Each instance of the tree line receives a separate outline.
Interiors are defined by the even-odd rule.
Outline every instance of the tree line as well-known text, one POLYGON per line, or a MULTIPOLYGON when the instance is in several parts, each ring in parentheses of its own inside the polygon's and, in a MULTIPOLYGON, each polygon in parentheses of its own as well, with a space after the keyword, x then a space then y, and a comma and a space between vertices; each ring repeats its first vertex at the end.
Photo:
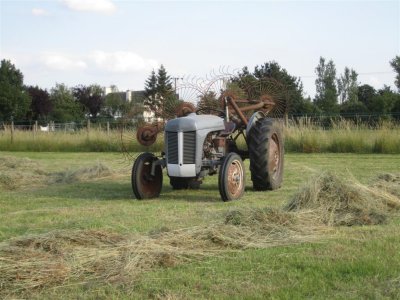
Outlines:
MULTIPOLYGON (((320 115, 338 116, 357 115, 384 115, 400 118, 400 56, 396 56, 390 63, 396 74, 395 83, 398 90, 396 91, 385 85, 378 90, 367 84, 360 84, 358 80, 358 72, 346 66, 342 74, 338 75, 333 61, 320 57, 319 62, 315 69, 316 80, 315 78, 316 93, 314 97, 305 97, 301 78, 291 75, 275 61, 268 62, 256 66, 252 72, 246 66, 236 75, 231 78, 227 86, 236 96, 249 97, 248 86, 261 86, 264 79, 271 79, 275 80, 283 85, 287 96, 285 111, 289 116, 320 115)), ((171 78, 167 75, 163 65, 156 76, 155 70, 150 75, 145 84, 146 96, 145 102, 157 116, 168 115, 172 113, 166 110, 176 105, 176 97, 180 96, 172 91, 171 78)), ((200 97, 197 103, 197 108, 218 108, 221 104, 215 92, 211 90, 200 97)), ((252 95, 258 97, 262 95, 252 95)))
MULTIPOLYGON (((396 74, 395 83, 398 90, 392 90, 387 84, 378 90, 367 84, 360 84, 358 80, 358 73, 353 69, 346 67, 342 74, 338 75, 333 61, 320 57, 319 62, 315 69, 315 78, 316 92, 314 98, 305 97, 301 78, 291 75, 274 60, 255 67, 252 72, 246 66, 230 81, 229 88, 235 90, 239 95, 244 92, 244 86, 250 82, 256 82, 265 79, 273 79, 283 84, 288 96, 286 112, 289 116, 310 115, 347 115, 366 114, 391 115, 400 119, 400 56, 396 56, 390 63, 396 74)), ((118 91, 117 86, 112 86, 112 93, 105 95, 104 90, 96 84, 86 86, 80 85, 71 88, 63 84, 57 84, 48 91, 37 86, 28 86, 24 85, 22 72, 15 67, 9 60, 2 60, 0 68, 0 121, 24 120, 28 122, 36 121, 43 122, 53 121, 60 122, 82 121, 89 118, 95 120, 99 118, 110 119, 129 113, 139 114, 143 108, 134 101, 126 101, 118 91)), ((176 106, 180 103, 179 96, 173 88, 171 78, 162 64, 157 71, 153 70, 145 82, 143 97, 140 101, 152 111, 157 118, 168 118, 174 115, 176 106)), ((198 99, 198 107, 209 107, 218 106, 219 102, 215 94, 209 93, 198 99)))
POLYGON ((0 121, 7 122, 12 120, 28 122, 37 121, 44 123, 51 121, 63 123, 66 122, 80 122, 86 119, 90 119, 95 120, 99 118, 106 119, 111 119, 117 114, 122 115, 131 108, 132 104, 124 100, 114 85, 112 88, 112 93, 105 95, 102 87, 96 84, 88 85, 78 85, 74 87, 68 87, 64 84, 57 84, 48 91, 37 86, 26 86, 23 82, 23 74, 9 60, 2 60, 0 68, 0 121))

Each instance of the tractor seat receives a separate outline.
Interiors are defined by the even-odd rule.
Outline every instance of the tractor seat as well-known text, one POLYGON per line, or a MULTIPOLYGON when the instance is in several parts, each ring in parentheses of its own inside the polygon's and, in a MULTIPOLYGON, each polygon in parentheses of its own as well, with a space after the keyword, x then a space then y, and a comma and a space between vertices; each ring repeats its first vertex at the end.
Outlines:
POLYGON ((224 137, 229 135, 235 130, 236 126, 237 125, 233 122, 228 122, 224 121, 225 130, 221 131, 220 136, 224 136, 224 137))

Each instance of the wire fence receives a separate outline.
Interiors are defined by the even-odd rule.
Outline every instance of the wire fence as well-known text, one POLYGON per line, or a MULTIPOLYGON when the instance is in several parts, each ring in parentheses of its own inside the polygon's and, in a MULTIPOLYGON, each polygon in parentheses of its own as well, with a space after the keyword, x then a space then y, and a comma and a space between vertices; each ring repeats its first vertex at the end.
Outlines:
MULTIPOLYGON (((0 123, 0 131, 12 131, 55 132, 70 132, 89 131, 93 130, 109 132, 113 130, 128 129, 135 130, 143 124, 156 122, 150 118, 141 118, 139 119, 131 119, 128 121, 120 119, 118 120, 100 120, 102 119, 92 120, 88 119, 83 121, 71 122, 58 122, 50 121, 46 122, 40 121, 20 121, 4 122, 0 123)), ((396 126, 400 126, 400 112, 388 114, 373 113, 337 114, 328 114, 324 115, 318 114, 295 114, 289 115, 285 121, 286 126, 312 125, 312 126, 329 129, 342 122, 349 122, 353 124, 371 128, 379 127, 384 122, 389 122, 396 126)))

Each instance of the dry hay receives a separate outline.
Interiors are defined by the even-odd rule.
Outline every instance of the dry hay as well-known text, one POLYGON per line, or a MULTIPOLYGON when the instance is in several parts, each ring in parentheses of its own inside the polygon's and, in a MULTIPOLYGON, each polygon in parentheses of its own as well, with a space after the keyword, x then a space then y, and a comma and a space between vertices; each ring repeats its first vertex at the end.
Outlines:
POLYGON ((15 190, 24 187, 42 185, 46 181, 48 174, 38 163, 28 158, 17 158, 10 156, 0 157, 0 190, 15 190))
POLYGON ((388 186, 398 186, 398 177, 382 176, 369 187, 354 181, 345 181, 329 173, 322 173, 313 179, 295 195, 284 209, 236 209, 228 211, 223 218, 209 225, 173 230, 163 227, 152 231, 147 235, 121 235, 104 231, 83 230, 79 231, 59 231, 9 240, 0 244, 0 296, 27 295, 36 289, 95 281, 107 283, 126 283, 133 284, 138 275, 155 267, 169 267, 207 257, 224 255, 229 252, 252 248, 262 248, 321 240, 328 237, 333 228, 325 225, 347 225, 378 224, 384 222, 390 213, 400 208, 400 199, 392 192, 387 192, 388 186), (378 184, 385 184, 386 190, 379 188, 378 184))
POLYGON ((46 171, 41 164, 28 158, 18 158, 10 156, 6 156, 4 157, 0 157, 0 190, 16 190, 33 187, 42 186, 55 183, 72 183, 105 178, 112 175, 113 173, 110 168, 99 162, 92 166, 86 167, 82 167, 76 170, 70 169, 61 172, 51 173, 46 171))
POLYGON ((369 186, 363 185, 355 181, 341 179, 337 176, 328 172, 324 172, 315 177, 294 195, 291 200, 286 206, 286 210, 291 211, 311 210, 318 219, 323 223, 327 225, 367 225, 380 224, 385 222, 389 213, 396 210, 400 209, 400 198, 394 193, 389 191, 400 190, 393 188, 400 183, 395 181, 385 180, 383 176, 378 183, 369 186), (383 181, 386 188, 382 189, 383 181))
POLYGON ((89 167, 84 167, 74 170, 69 169, 64 171, 52 174, 51 182, 56 183, 71 183, 96 179, 101 179, 112 175, 112 171, 108 167, 98 161, 97 164, 89 167))
POLYGON ((103 231, 82 230, 78 231, 59 231, 38 235, 13 239, 0 245, 0 286, 5 294, 8 290, 9 295, 38 288, 54 286, 60 286, 67 283, 87 282, 93 280, 100 280, 104 282, 131 282, 142 272, 155 267, 169 267, 196 259, 225 254, 230 251, 249 248, 260 248, 297 243, 315 240, 316 236, 315 226, 311 228, 301 217, 294 214, 278 210, 266 209, 230 210, 221 221, 208 226, 201 226, 170 231, 166 228, 148 235, 124 236, 103 231))
POLYGON ((371 186, 375 188, 379 189, 385 192, 393 195, 399 198, 400 198, 400 174, 396 174, 384 173, 386 174, 381 174, 376 177, 371 183, 371 186))

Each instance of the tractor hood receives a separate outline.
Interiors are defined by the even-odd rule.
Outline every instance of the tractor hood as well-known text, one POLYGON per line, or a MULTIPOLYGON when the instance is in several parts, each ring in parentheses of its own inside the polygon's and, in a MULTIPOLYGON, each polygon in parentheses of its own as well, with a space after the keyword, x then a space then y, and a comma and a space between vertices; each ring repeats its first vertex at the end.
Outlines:
POLYGON ((168 121, 165 127, 165 131, 174 132, 179 132, 194 131, 205 130, 209 129, 209 131, 213 131, 224 130, 225 128, 223 119, 217 116, 211 115, 197 115, 194 113, 192 113, 187 116, 178 118, 168 121))

